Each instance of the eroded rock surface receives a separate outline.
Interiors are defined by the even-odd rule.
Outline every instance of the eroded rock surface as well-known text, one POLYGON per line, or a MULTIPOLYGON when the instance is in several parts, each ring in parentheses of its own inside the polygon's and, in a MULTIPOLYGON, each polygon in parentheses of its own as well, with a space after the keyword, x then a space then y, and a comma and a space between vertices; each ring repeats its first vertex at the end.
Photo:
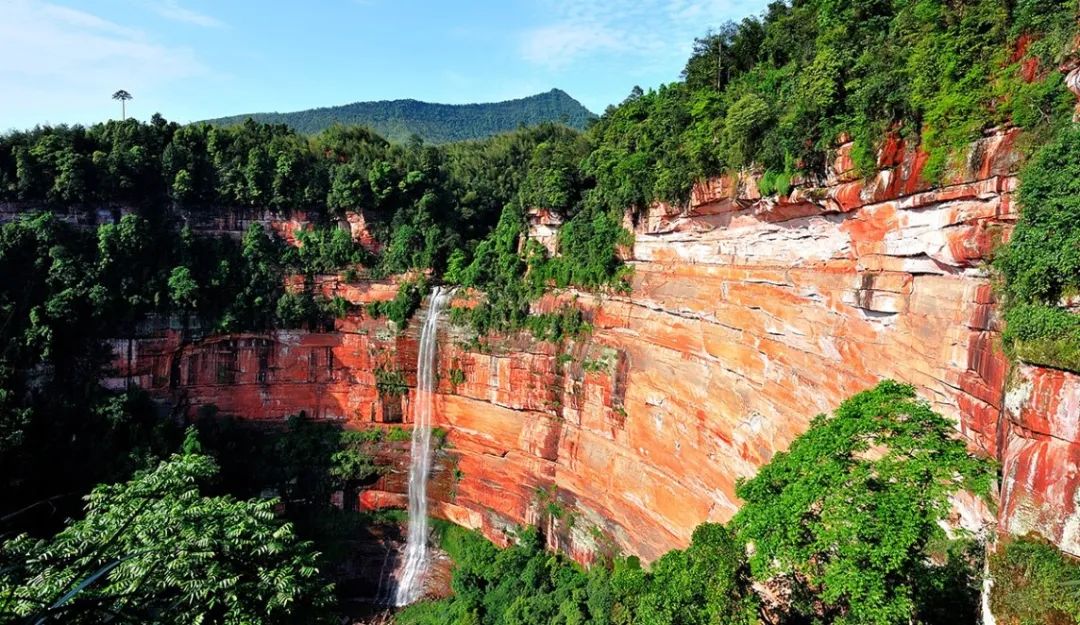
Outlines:
MULTIPOLYGON (((626 259, 635 268, 630 296, 562 293, 537 302, 537 312, 573 304, 584 308, 595 329, 590 336, 558 346, 522 336, 498 337, 482 352, 470 347, 465 329, 451 327, 440 340, 436 422, 450 432, 432 487, 435 513, 483 531, 500 542, 515 524, 544 523, 551 541, 583 561, 611 547, 649 559, 687 543, 696 524, 729 519, 739 506, 733 487, 803 432, 812 417, 886 377, 910 383, 935 409, 952 419, 972 447, 1000 461, 1003 469, 998 525, 1011 533, 1039 532, 1080 556, 1077 473, 1080 462, 1080 377, 1068 373, 1023 365, 1008 384, 994 294, 984 265, 993 246, 1007 238, 1015 218, 1015 131, 992 134, 972 147, 964 171, 937 185, 920 178, 925 155, 894 140, 881 151, 879 173, 865 182, 855 174, 843 148, 821 187, 798 186, 787 198, 760 198, 754 176, 712 180, 697 186, 687 207, 658 204, 627 220, 637 238, 626 259)), ((379 371, 400 371, 415 385, 417 323, 398 335, 383 322, 359 314, 339 322, 333 333, 287 332, 190 338, 190 333, 164 331, 116 346, 119 384, 129 377, 189 413, 206 404, 251 419, 275 419, 299 411, 359 428, 410 421, 409 397, 379 392, 379 371)), ((323 280, 320 288, 358 303, 393 297, 393 284, 323 280)), ((401 506, 405 483, 393 470, 359 498, 362 507, 401 506)), ((984 507, 959 506, 965 526, 993 523, 984 507)), ((536 236, 549 245, 558 222, 535 212, 536 236)))

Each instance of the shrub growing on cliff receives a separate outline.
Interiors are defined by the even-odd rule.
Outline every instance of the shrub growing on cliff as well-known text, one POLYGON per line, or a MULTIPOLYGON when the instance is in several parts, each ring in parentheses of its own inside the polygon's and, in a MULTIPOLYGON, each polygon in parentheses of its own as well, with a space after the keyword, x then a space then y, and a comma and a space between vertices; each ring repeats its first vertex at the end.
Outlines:
POLYGON ((1006 329, 1003 335, 1005 343, 1011 352, 1023 360, 1031 363, 1080 371, 1080 315, 1057 307, 1035 304, 1016 304, 1008 307, 1005 314, 1006 329))
POLYGON ((1001 249, 995 263, 1005 277, 1006 317, 1005 344, 1023 359, 1040 364, 1080 370, 1080 316, 1057 307, 1062 299, 1080 294, 1080 126, 1074 124, 1060 130, 1051 142, 1041 149, 1022 171, 1019 198, 1022 208, 1021 217, 1008 244, 1001 249))
POLYGON ((591 327, 585 320, 580 309, 573 305, 566 305, 556 312, 530 315, 524 324, 536 339, 556 342, 566 338, 574 338, 589 331, 591 327))
POLYGON ((1064 295, 1080 292, 1080 125, 1071 125, 1058 133, 1050 143, 1038 151, 1022 172, 1018 195, 1023 211, 1008 245, 995 261, 1007 278, 1006 294, 1012 299, 1022 302, 1036 302, 1053 305, 1064 295))
POLYGON ((633 239, 632 234, 621 225, 621 211, 604 209, 590 202, 576 216, 563 226, 558 243, 559 256, 548 261, 544 266, 543 277, 551 279, 559 287, 576 286, 591 288, 612 286, 620 290, 630 289, 626 278, 628 270, 617 256, 619 246, 632 245, 633 239))
POLYGON ((746 503, 733 520, 740 536, 752 545, 751 566, 756 580, 784 579, 793 591, 792 612, 831 623, 908 623, 919 618, 924 598, 917 590, 928 569, 927 546, 944 536, 938 524, 949 513, 949 496, 962 488, 987 495, 992 474, 987 463, 968 454, 962 441, 955 439, 952 424, 916 398, 913 387, 886 381, 845 401, 831 416, 817 415, 806 432, 794 441, 788 451, 779 453, 751 479, 739 482, 736 493, 746 503))
POLYGON ((400 282, 395 296, 392 300, 371 302, 367 306, 367 311, 373 318, 386 317, 393 321, 398 332, 403 330, 408 322, 421 305, 428 289, 428 282, 423 276, 414 280, 408 280, 400 282))
POLYGON ((370 267, 375 264, 375 257, 359 244, 353 240, 349 231, 339 227, 330 227, 297 231, 296 236, 300 246, 289 250, 295 258, 293 263, 302 271, 309 274, 332 273, 342 268, 352 268, 360 264, 370 267))
POLYGON ((408 388, 404 374, 400 370, 381 368, 375 370, 376 387, 381 395, 401 396, 408 392, 408 388))
POLYGON ((282 294, 276 305, 276 320, 281 327, 288 328, 299 328, 313 320, 317 313, 315 301, 310 292, 305 291, 296 293, 287 292, 282 294))
POLYGON ((455 560, 452 586, 456 595, 444 601, 410 608, 399 615, 398 623, 417 625, 441 625, 447 623, 471 623, 479 625, 534 625, 546 623, 589 623, 585 592, 586 578, 584 571, 564 558, 546 552, 540 534, 533 528, 521 531, 517 544, 500 551, 477 533, 451 527, 442 530, 441 543, 455 560))
POLYGON ((1080 562, 1065 555, 1053 545, 1036 537, 1010 539, 990 556, 990 573, 994 583, 990 596, 991 608, 998 622, 1004 625, 1046 625, 1070 623, 1080 623, 1080 562))

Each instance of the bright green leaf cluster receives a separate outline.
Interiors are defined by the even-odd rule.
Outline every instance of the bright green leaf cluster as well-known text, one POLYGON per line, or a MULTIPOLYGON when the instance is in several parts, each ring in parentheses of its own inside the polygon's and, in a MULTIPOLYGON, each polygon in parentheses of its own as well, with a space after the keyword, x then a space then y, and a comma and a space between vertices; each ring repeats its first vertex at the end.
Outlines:
POLYGON ((311 545, 298 539, 291 526, 275 519, 275 500, 238 501, 228 497, 207 497, 200 493, 200 485, 215 476, 218 467, 207 455, 177 455, 123 484, 98 486, 87 498, 86 516, 46 541, 25 535, 4 543, 0 556, 5 561, 0 576, 0 612, 34 619, 43 618, 72 623, 100 623, 111 618, 126 622, 183 623, 209 622, 241 624, 294 622, 302 617, 313 623, 325 617, 332 590, 319 576, 311 545))
POLYGON ((988 496, 992 473, 986 461, 973 457, 955 436, 952 424, 916 398, 912 386, 886 381, 845 401, 830 418, 820 414, 786 452, 778 453, 754 478, 739 483, 736 492, 745 504, 733 520, 735 529, 752 547, 751 565, 756 579, 785 578, 793 590, 793 611, 809 617, 823 617, 838 623, 907 623, 920 616, 919 580, 934 566, 926 561, 927 546, 943 536, 939 522, 949 514, 949 496, 963 489, 988 496))

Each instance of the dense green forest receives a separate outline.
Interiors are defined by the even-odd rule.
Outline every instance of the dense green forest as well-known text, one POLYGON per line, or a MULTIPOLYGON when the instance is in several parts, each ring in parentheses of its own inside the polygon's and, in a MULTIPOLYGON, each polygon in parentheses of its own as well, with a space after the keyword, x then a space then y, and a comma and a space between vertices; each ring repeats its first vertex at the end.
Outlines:
MULTIPOLYGON (((327 615, 336 536, 362 522, 335 516, 327 494, 371 475, 369 440, 298 417, 266 438, 222 417, 208 415, 190 435, 135 388, 115 392, 99 385, 108 360, 107 339, 126 336, 152 315, 176 318, 203 332, 305 327, 316 331, 350 311, 348 302, 283 290, 286 276, 411 274, 396 300, 366 310, 403 326, 433 281, 470 286, 485 294, 482 305, 453 314, 483 334, 526 329, 547 340, 589 330, 575 310, 530 316, 529 302, 552 287, 627 290, 630 276, 615 251, 630 240, 622 218, 656 200, 685 201, 695 180, 740 169, 757 170, 768 193, 819 182, 841 135, 853 138, 858 169, 871 172, 876 148, 891 132, 919 144, 929 155, 926 176, 943 179, 964 158, 966 146, 994 126, 1023 126, 1022 219, 995 259, 1006 309, 1005 346, 1020 359, 1080 371, 1080 322, 1064 302, 1080 289, 1080 209, 1077 171, 1080 135, 1071 120, 1073 100, 1058 70, 1076 34, 1076 0, 802 0, 773 3, 762 13, 699 38, 681 80, 650 91, 636 89, 583 132, 552 122, 476 141, 431 145, 416 140, 394 143, 363 127, 332 126, 310 137, 283 124, 179 125, 162 119, 34 128, 0 135, 0 202, 27 213, 0 232, 0 615, 82 622, 315 622, 327 615), (201 236, 184 226, 185 218, 235 208, 302 210, 318 225, 294 249, 256 225, 239 240, 201 236), (550 209, 564 219, 556 256, 522 238, 529 208, 550 209), (335 224, 347 211, 363 211, 381 250, 363 248, 335 224), (123 206, 133 213, 93 229, 72 226, 56 215, 123 206), (290 459, 277 468, 259 463, 260 456, 290 459), (280 493, 281 503, 259 499, 264 490, 280 493)), ((525 530, 517 547, 501 553, 450 530, 447 548, 458 556, 454 599, 403 614, 407 622, 534 623, 753 623, 761 606, 747 584, 775 579, 793 592, 786 623, 950 623, 972 612, 972 568, 981 562, 976 546, 944 543, 936 524, 951 489, 985 490, 985 468, 949 438, 947 424, 912 399, 909 388, 886 384, 845 404, 738 489, 747 505, 728 527, 704 526, 689 549, 668 554, 647 571, 628 558, 582 571, 539 549, 539 539, 525 530), (873 440, 896 452, 883 463, 858 459, 873 440)), ((996 599, 1020 623, 1038 622, 1035 608, 1075 573, 1075 567, 1037 541, 1017 540, 990 561, 997 574, 1024 582, 996 599)), ((1075 622, 1077 602, 1063 597, 1056 604, 1075 622)))
POLYGON ((259 113, 230 116, 205 121, 214 126, 236 125, 250 118, 261 123, 284 124, 303 134, 317 134, 334 125, 356 125, 368 127, 392 142, 405 143, 417 137, 426 143, 437 144, 480 139, 514 130, 522 126, 534 126, 546 123, 559 123, 582 131, 596 116, 561 89, 553 89, 547 92, 523 98, 494 103, 456 105, 428 103, 409 99, 389 101, 365 102, 286 113, 259 113))

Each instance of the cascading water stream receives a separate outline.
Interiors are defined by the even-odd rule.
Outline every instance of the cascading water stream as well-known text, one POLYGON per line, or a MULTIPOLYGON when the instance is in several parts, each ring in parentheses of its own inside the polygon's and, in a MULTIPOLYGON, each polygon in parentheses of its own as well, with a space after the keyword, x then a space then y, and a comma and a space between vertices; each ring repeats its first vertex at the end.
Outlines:
POLYGON ((431 422, 435 384, 435 359, 437 343, 438 316, 452 294, 452 290, 436 287, 430 297, 430 304, 422 327, 418 357, 418 376, 415 399, 414 420, 411 441, 411 456, 408 485, 408 528, 404 564, 396 591, 395 602, 397 606, 407 605, 419 599, 422 594, 427 562, 428 513, 427 508, 427 480, 431 464, 431 422))

